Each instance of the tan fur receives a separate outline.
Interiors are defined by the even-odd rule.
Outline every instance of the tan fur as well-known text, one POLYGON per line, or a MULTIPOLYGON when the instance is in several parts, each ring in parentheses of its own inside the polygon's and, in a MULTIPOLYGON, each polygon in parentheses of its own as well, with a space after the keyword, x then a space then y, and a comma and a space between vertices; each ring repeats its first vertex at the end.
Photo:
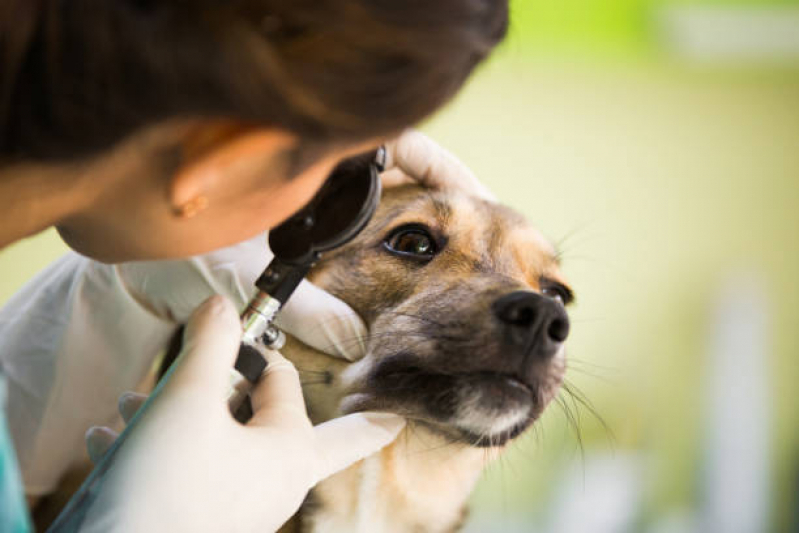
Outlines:
MULTIPOLYGON (((430 310, 424 296, 442 286, 472 283, 473 302, 454 299, 452 306, 474 305, 497 293, 492 291, 498 280, 512 287, 537 290, 541 275, 563 281, 551 246, 517 214, 503 207, 460 195, 439 193, 435 200, 449 208, 441 211, 429 195, 411 186, 387 194, 374 220, 355 242, 331 255, 311 274, 311 280, 348 302, 362 315, 373 334, 380 330, 363 361, 351 364, 334 359, 291 339, 282 353, 295 363, 300 372, 309 415, 315 424, 360 408, 392 411, 410 416, 408 425, 392 445, 318 484, 298 514, 280 532, 447 532, 459 529, 465 514, 464 505, 484 466, 501 452, 502 447, 476 448, 465 442, 455 442, 439 431, 435 431, 406 406, 373 399, 361 404, 359 391, 369 370, 382 359, 377 346, 395 346, 397 351, 410 341, 401 335, 419 326, 394 314, 389 309, 410 310, 424 317, 430 310), (429 264, 427 281, 414 279, 400 262, 385 257, 375 245, 389 229, 410 222, 422 223, 434 229, 445 226, 448 235, 447 252, 429 264), (491 278, 478 279, 476 271, 491 270, 491 278)), ((552 363, 542 394, 546 404, 559 386, 565 366, 562 350, 552 363)), ((411 340, 415 350, 436 350, 428 339, 415 337, 411 340)), ((440 293, 445 301, 447 289, 440 293)))
MULTIPOLYGON (((310 499, 294 520, 281 529, 280 533, 321 531, 333 533, 434 531, 449 532, 460 522, 464 504, 488 459, 497 454, 482 449, 451 443, 423 428, 411 423, 394 442, 380 452, 325 480, 314 489, 310 499)), ((340 414, 337 408, 341 401, 343 387, 338 377, 330 384, 319 384, 316 377, 304 378, 304 393, 310 418, 316 425, 340 414)), ((345 363, 314 350, 292 339, 282 351, 300 370, 302 377, 319 370, 340 369, 345 363)))

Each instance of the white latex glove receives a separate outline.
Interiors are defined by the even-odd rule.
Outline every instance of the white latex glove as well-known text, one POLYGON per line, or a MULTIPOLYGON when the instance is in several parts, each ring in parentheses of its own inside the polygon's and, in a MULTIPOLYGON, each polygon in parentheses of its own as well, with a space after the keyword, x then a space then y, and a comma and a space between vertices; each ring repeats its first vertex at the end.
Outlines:
MULTIPOLYGON (((274 256, 269 249, 267 235, 262 234, 247 241, 206 254, 180 260, 135 262, 116 265, 117 273, 130 296, 151 313, 173 324, 183 324, 199 304, 214 294, 221 294, 229 298, 241 312, 256 292, 255 282, 274 256)), ((361 319, 347 304, 304 279, 275 319, 277 326, 306 344, 331 355, 352 361, 363 357, 365 347, 363 343, 366 329, 361 319)))
MULTIPOLYGON (((228 386, 228 369, 232 366, 239 346, 241 328, 235 308, 226 299, 214 296, 197 309, 187 325, 182 353, 164 387, 156 390, 143 409, 135 415, 132 430, 116 452, 97 499, 91 502, 81 531, 110 531, 233 532, 274 531, 296 512, 310 488, 322 479, 371 454, 392 441, 405 424, 399 416, 379 413, 356 413, 313 427, 306 416, 298 375, 293 365, 276 352, 267 353, 269 364, 252 397, 254 416, 246 426, 239 425, 229 414, 225 398, 228 386)), ((87 435, 95 459, 111 432, 96 428, 87 435)), ((120 403, 127 419, 137 398, 130 397, 120 403)))
POLYGON ((458 189, 478 197, 491 201, 496 201, 496 197, 488 190, 464 164, 448 151, 422 133, 415 130, 406 130, 397 138, 386 144, 387 157, 385 166, 386 170, 381 176, 384 187, 389 187, 414 182, 433 189, 458 189))

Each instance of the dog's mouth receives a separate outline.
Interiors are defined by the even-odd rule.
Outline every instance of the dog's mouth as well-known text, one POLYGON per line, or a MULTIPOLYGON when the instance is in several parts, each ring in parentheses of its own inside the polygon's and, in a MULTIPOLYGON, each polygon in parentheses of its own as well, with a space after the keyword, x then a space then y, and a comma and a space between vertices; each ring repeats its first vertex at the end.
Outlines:
POLYGON ((555 385, 556 377, 541 381, 486 369, 460 373, 443 371, 422 366, 419 358, 411 354, 400 354, 376 363, 367 376, 344 400, 342 407, 345 412, 380 410, 397 413, 444 436, 448 439, 478 447, 502 446, 522 433, 539 417, 551 397, 551 385, 555 385))

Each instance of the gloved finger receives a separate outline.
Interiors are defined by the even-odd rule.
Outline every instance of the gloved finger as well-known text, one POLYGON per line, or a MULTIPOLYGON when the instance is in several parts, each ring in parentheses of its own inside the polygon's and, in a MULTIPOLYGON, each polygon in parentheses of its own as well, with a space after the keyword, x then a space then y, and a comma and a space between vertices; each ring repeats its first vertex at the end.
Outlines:
POLYGON ((183 342, 183 348, 176 362, 176 367, 166 385, 167 390, 201 390, 198 400, 215 404, 225 397, 228 389, 228 375, 238 353, 242 331, 238 314, 230 301, 222 296, 213 296, 205 301, 191 316, 186 326, 183 342))
POLYGON ((352 414, 325 422, 315 427, 316 444, 320 459, 317 471, 317 480, 321 480, 374 453, 395 440, 400 431, 404 428, 406 423, 405 419, 395 414, 370 412, 352 414))
POLYGON ((361 359, 365 352, 365 344, 366 328, 361 318, 344 302, 308 281, 303 280, 276 318, 276 324, 306 344, 326 353, 351 361, 361 359))
POLYGON ((479 181, 469 168, 448 151, 420 132, 413 130, 407 130, 394 140, 386 144, 386 170, 396 167, 424 186, 436 189, 445 189, 449 188, 462 190, 468 193, 494 202, 497 198, 479 181))
POLYGON ((126 392, 121 395, 118 401, 118 409, 125 423, 128 424, 135 414, 147 399, 147 395, 133 392, 126 392))
POLYGON ((386 189, 403 185, 412 184, 418 184, 418 182, 409 176, 398 167, 394 167, 381 173, 380 176, 383 188, 386 189))
POLYGON ((98 463, 113 444, 118 437, 117 433, 107 427, 93 426, 86 432, 85 437, 88 455, 93 463, 98 463))
POLYGON ((259 381, 251 392, 251 400, 253 416, 247 425, 254 426, 283 426, 294 427, 298 420, 303 423, 307 423, 307 416, 298 373, 293 364, 276 351, 266 350, 267 367, 259 381))

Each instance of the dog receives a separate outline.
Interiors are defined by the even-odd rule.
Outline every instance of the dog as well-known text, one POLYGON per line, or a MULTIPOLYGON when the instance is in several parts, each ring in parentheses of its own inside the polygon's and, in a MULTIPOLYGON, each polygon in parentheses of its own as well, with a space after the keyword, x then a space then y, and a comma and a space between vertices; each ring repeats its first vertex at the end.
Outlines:
MULTIPOLYGON (((566 368, 564 344, 570 330, 566 306, 573 301, 573 294, 561 272, 557 252, 522 216, 505 206, 454 190, 432 190, 412 185, 386 188, 377 211, 368 226, 350 243, 327 253, 308 275, 311 281, 349 304, 365 320, 369 336, 351 342, 365 342, 366 355, 355 364, 333 358, 290 337, 281 351, 299 370, 309 417, 316 424, 348 413, 371 410, 401 414, 409 423, 392 445, 319 483, 309 494, 298 513, 279 531, 283 533, 362 532, 457 532, 466 518, 466 501, 483 468, 513 440, 530 428, 559 390, 566 368)), ((76 486, 74 482, 46 512, 38 510, 37 525, 47 524, 76 486)), ((181 331, 177 332, 158 373, 162 376, 180 351, 181 331)))
POLYGON ((574 296, 561 272, 556 251, 522 216, 505 206, 452 190, 435 191, 407 185, 386 190, 373 220, 354 241, 327 254, 308 276, 311 281, 348 303, 365 321, 368 331, 365 357, 354 364, 333 358, 291 339, 281 351, 299 370, 309 416, 315 424, 349 413, 370 410, 400 413, 409 423, 392 445, 317 484, 295 516, 280 532, 447 532, 460 530, 466 515, 466 501, 484 466, 514 439, 532 426, 559 390, 566 368, 564 345, 570 329, 566 308, 574 296))

